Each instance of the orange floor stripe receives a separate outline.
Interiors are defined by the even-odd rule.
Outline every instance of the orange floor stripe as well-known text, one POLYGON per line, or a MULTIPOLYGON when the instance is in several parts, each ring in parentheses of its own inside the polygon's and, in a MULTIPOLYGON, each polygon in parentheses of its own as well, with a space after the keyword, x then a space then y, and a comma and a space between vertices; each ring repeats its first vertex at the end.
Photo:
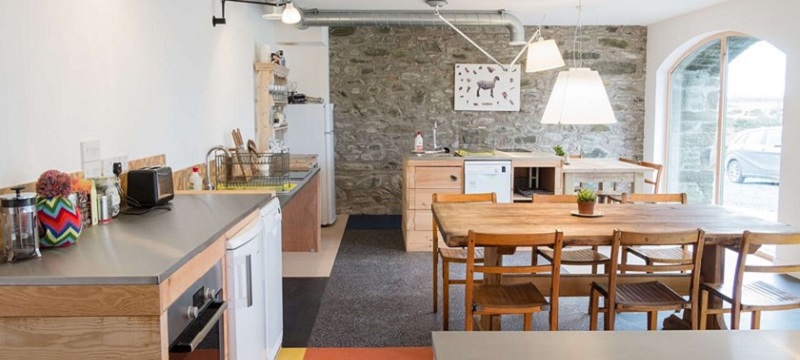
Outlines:
POLYGON ((383 360, 429 360, 433 359, 433 352, 431 347, 404 347, 400 348, 307 348, 304 360, 374 360, 378 359, 383 360))

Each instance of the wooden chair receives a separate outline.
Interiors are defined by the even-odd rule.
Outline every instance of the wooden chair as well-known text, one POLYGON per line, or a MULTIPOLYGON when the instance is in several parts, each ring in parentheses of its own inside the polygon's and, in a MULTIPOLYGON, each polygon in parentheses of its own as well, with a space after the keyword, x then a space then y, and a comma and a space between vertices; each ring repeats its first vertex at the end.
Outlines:
MULTIPOLYGON (((681 263, 691 259, 692 254, 688 246, 680 247, 661 247, 657 248, 641 247, 626 247, 622 252, 622 263, 627 263, 629 253, 643 259, 647 265, 651 265, 654 263, 681 263)), ((686 193, 663 194, 651 194, 623 193, 621 198, 622 204, 639 203, 656 203, 661 204, 672 203, 687 204, 688 200, 686 193)))
POLYGON ((699 229, 689 231, 665 233, 645 233, 627 232, 618 230, 614 230, 609 278, 607 283, 592 282, 591 286, 590 301, 590 330, 597 330, 598 313, 603 310, 605 317, 604 330, 613 330, 616 312, 648 312, 648 330, 657 330, 657 311, 692 309, 692 330, 698 329, 698 305, 699 273, 703 247, 704 232, 699 229), (677 264, 655 265, 629 265, 617 261, 623 247, 638 245, 670 246, 675 245, 689 245, 694 248, 692 259, 677 264), (690 271, 686 276, 690 277, 690 299, 686 300, 675 291, 659 281, 632 282, 618 283, 618 274, 624 271, 637 271, 651 273, 659 272, 690 271), (598 307, 600 294, 604 297, 605 308, 598 307))
POLYGON ((532 313, 546 310, 549 305, 549 315, 550 331, 558 330, 558 302, 561 252, 562 247, 563 233, 557 230, 550 233, 518 234, 496 234, 478 233, 470 231, 468 235, 468 250, 465 301, 465 331, 473 331, 473 315, 489 315, 522 314, 524 318, 524 330, 529 331, 532 326, 532 313), (554 250, 554 261, 547 265, 516 266, 512 265, 482 266, 476 266, 477 251, 479 246, 489 247, 544 246, 551 246, 554 250), (510 274, 532 274, 549 271, 552 275, 550 285, 550 300, 549 304, 539 289, 532 282, 510 285, 496 284, 474 284, 473 279, 476 272, 501 276, 505 273, 510 274))
MULTIPOLYGON (((620 161, 626 162, 655 169, 655 173, 652 179, 645 177, 644 182, 646 184, 653 185, 653 194, 658 194, 659 192, 663 165, 650 162, 642 161, 638 161, 630 159, 623 158, 619 158, 620 161)), ((621 198, 621 194, 617 193, 615 194, 608 194, 606 197, 606 202, 622 202, 621 198)), ((613 191, 616 192, 617 184, 614 184, 614 188, 613 191)))
MULTIPOLYGON (((565 249, 561 255, 561 263, 565 265, 590 265, 592 274, 597 274, 598 265, 602 265, 607 269, 610 259, 606 256, 598 252, 598 246, 592 246, 591 248, 575 249, 565 249)), ((533 194, 532 199, 532 203, 566 203, 577 204, 577 195, 555 195, 533 194)), ((554 249, 546 248, 533 248, 534 264, 537 264, 536 254, 540 255, 552 263, 554 256, 554 249)))
MULTIPOLYGON (((440 256, 442 261, 443 325, 443 330, 449 330, 449 285, 465 284, 465 280, 461 279, 450 279, 450 263, 466 263, 467 259, 467 253, 465 248, 440 248, 438 236, 438 224, 435 218, 433 220, 432 240, 433 250, 433 311, 435 314, 438 310, 438 264, 440 256)), ((466 194, 436 193, 432 195, 432 203, 458 203, 479 202, 496 203, 496 193, 466 194)), ((483 249, 478 249, 475 262, 483 262, 483 249)))
POLYGON ((751 323, 751 329, 760 329, 761 311, 800 309, 800 298, 786 292, 762 281, 745 281, 746 273, 767 273, 778 274, 800 272, 800 264, 784 265, 747 265, 748 250, 751 246, 770 245, 800 245, 800 233, 788 234, 779 234, 753 233, 749 231, 745 231, 741 240, 733 284, 719 283, 703 283, 700 287, 701 291, 700 304, 700 329, 706 329, 707 314, 731 313, 731 329, 739 329, 741 312, 752 312, 751 323), (709 296, 719 299, 731 304, 731 309, 708 309, 709 296))

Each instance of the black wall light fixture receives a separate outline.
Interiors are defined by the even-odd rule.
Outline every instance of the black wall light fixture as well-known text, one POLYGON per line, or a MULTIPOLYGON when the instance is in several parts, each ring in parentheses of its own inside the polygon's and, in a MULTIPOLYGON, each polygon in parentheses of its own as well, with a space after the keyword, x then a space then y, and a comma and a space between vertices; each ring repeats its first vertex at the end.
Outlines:
POLYGON ((218 18, 212 15, 212 24, 214 27, 219 24, 223 25, 226 24, 225 11, 225 6, 226 2, 235 2, 252 4, 273 6, 278 7, 283 6, 284 8, 281 17, 282 22, 289 24, 294 24, 300 21, 302 17, 299 9, 295 8, 292 2, 287 0, 277 0, 273 2, 264 1, 236 0, 220 0, 222 9, 222 17, 218 18))

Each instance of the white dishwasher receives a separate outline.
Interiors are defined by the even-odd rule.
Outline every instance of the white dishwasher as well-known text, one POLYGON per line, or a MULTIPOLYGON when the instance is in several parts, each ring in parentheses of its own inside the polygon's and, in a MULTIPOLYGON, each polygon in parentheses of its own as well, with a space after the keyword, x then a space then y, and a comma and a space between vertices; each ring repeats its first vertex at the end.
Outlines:
POLYGON ((512 172, 511 161, 493 160, 464 160, 464 194, 485 193, 493 192, 496 193, 498 203, 512 203, 512 172))
POLYGON ((229 305, 228 317, 230 332, 228 338, 230 359, 265 359, 267 355, 265 305, 265 279, 263 237, 264 239, 264 228, 262 219, 256 219, 247 225, 227 242, 226 258, 227 298, 229 305))
POLYGON ((265 309, 264 313, 266 328, 265 336, 266 346, 266 359, 276 359, 282 343, 283 333, 282 254, 282 214, 280 204, 277 198, 273 198, 270 202, 263 206, 260 211, 264 227, 263 243, 264 247, 264 285, 265 309))
POLYGON ((275 359, 281 346, 283 330, 281 233, 281 225, 282 215, 279 200, 273 197, 267 204, 260 208, 260 217, 248 224, 227 242, 226 260, 227 274, 227 298, 229 302, 229 358, 233 360, 268 359, 275 359))

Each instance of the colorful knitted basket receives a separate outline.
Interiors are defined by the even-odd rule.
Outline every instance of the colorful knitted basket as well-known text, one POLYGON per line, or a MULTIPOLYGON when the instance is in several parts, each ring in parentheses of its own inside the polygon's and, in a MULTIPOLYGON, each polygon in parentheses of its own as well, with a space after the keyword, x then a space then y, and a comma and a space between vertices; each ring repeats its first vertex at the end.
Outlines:
POLYGON ((81 232, 82 226, 80 212, 72 203, 68 198, 62 197, 45 198, 41 197, 37 199, 37 206, 38 218, 40 225, 40 247, 62 247, 69 246, 75 243, 81 232))

